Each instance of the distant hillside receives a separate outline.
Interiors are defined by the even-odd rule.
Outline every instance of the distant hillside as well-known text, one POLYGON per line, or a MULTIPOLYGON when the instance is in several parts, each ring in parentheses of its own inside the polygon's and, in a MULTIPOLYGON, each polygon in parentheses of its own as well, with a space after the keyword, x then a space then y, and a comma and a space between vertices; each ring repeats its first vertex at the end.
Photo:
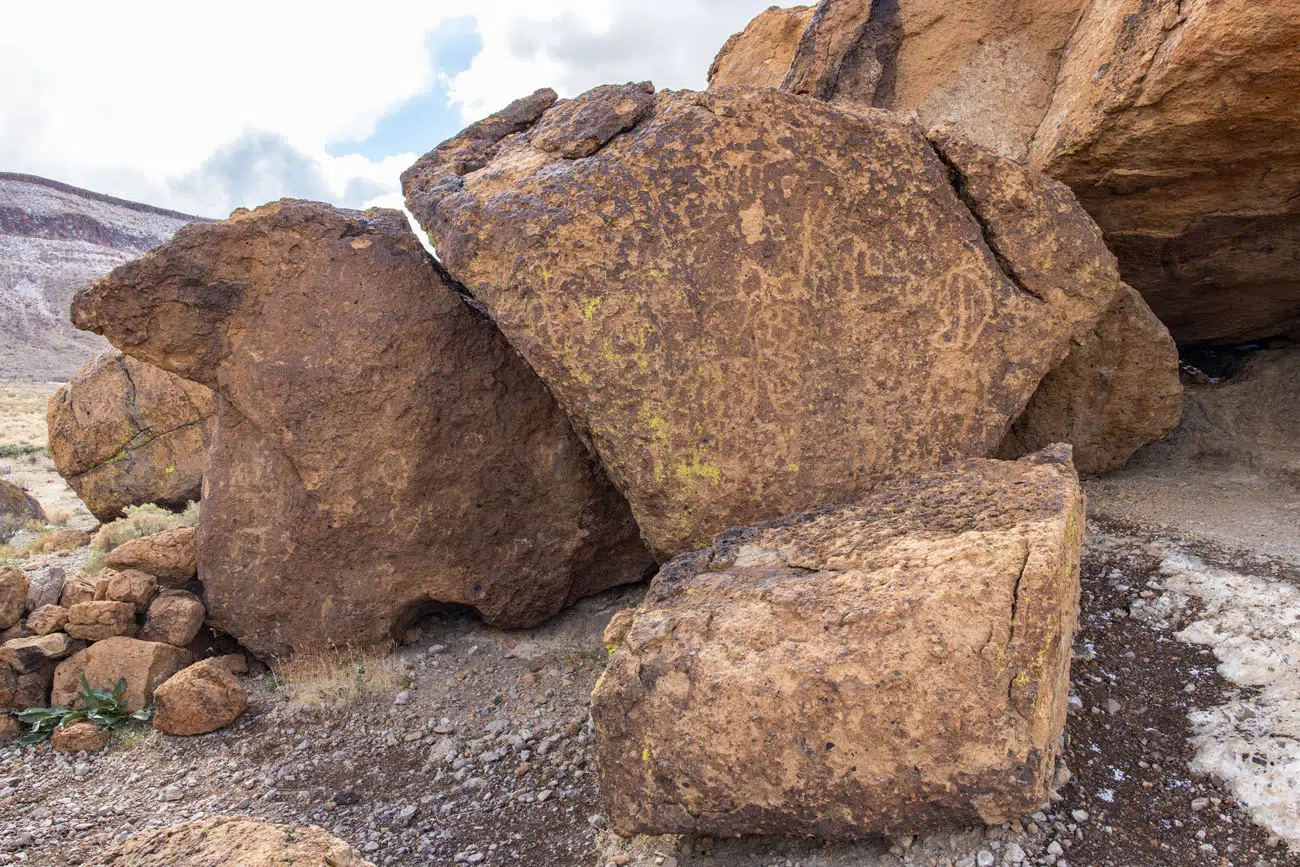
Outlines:
POLYGON ((117 266, 138 256, 169 239, 181 226, 201 218, 107 196, 35 176, 0 172, 0 379, 67 380, 83 363, 108 346, 101 337, 75 330, 68 320, 68 307, 75 292, 117 266))

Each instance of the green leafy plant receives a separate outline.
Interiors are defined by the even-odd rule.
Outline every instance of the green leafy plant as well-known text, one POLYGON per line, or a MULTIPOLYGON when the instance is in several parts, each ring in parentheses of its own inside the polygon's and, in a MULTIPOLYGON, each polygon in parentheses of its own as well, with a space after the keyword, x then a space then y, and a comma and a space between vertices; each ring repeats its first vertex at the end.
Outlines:
POLYGON ((78 697, 82 706, 75 708, 58 706, 42 708, 30 708, 14 714, 18 720, 30 728, 18 738, 19 744, 34 745, 48 740, 57 729, 61 729, 76 721, 87 720, 94 723, 101 729, 111 730, 131 721, 148 722, 152 716, 152 709, 130 712, 127 708, 124 696, 127 686, 126 679, 121 679, 110 689, 91 688, 83 672, 80 678, 78 697))

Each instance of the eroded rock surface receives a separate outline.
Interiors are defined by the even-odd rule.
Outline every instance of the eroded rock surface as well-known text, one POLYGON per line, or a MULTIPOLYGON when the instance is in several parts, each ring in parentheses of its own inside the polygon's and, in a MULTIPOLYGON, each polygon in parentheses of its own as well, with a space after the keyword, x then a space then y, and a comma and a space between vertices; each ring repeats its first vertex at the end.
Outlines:
POLYGON ((825 508, 723 533, 705 550, 680 556, 663 567, 642 604, 615 617, 605 635, 613 656, 591 699, 602 795, 618 833, 783 834, 833 839, 907 833, 942 825, 998 823, 1029 813, 1046 801, 1066 715, 1072 637, 1076 626, 1084 507, 1066 445, 1012 462, 975 460, 881 484, 858 504, 825 508))
POLYGON ((73 317, 128 352, 218 391, 223 404, 209 457, 197 544, 198 568, 211 623, 264 657, 327 644, 371 645, 386 641, 431 601, 471 605, 493 624, 533 626, 583 595, 641 577, 651 564, 627 508, 546 390, 490 323, 465 305, 396 211, 355 212, 286 199, 214 224, 189 226, 169 242, 78 295, 73 317))
POLYGON ((402 176, 407 203, 428 231, 449 271, 488 311, 561 402, 628 498, 646 539, 661 555, 698 548, 723 528, 822 504, 854 501, 884 474, 927 468, 963 457, 991 455, 1041 380, 1109 307, 1120 281, 1100 234, 1064 186, 943 132, 929 141, 915 124, 886 112, 827 103, 774 90, 739 88, 648 95, 648 85, 629 84, 558 102, 546 91, 520 101, 429 153, 402 176), (586 146, 595 127, 611 133, 604 147, 576 160, 559 157, 564 141, 586 146))
POLYGON ((109 352, 90 362, 50 399, 47 415, 50 452, 57 468, 94 516, 104 523, 121 517, 126 506, 154 503, 175 509, 200 498, 204 461, 214 423, 215 398, 209 389, 117 352, 109 352))
POLYGON ((144 641, 128 637, 111 637, 96 642, 58 663, 53 673, 52 691, 49 695, 52 705, 75 706, 81 675, 94 688, 112 688, 120 678, 128 683, 123 697, 127 708, 132 712, 143 709, 151 702, 155 689, 173 675, 194 660, 190 651, 161 643, 144 641))
POLYGON ((828 100, 915 113, 924 127, 954 122, 973 140, 1003 155, 1015 157, 1069 184, 1102 228, 1128 282, 1137 288, 1180 343, 1240 341, 1300 331, 1300 285, 1294 279, 1300 255, 1300 105, 1291 96, 1300 89, 1300 68, 1293 59, 1300 34, 1300 5, 1229 0, 1214 3, 1144 0, 1088 3, 1083 0, 1032 0, 1011 4, 989 0, 823 0, 816 9, 768 10, 726 44, 712 67, 712 83, 770 85, 828 100), (788 28, 806 19, 806 27, 792 53, 788 28), (772 68, 788 56, 784 78, 772 68))

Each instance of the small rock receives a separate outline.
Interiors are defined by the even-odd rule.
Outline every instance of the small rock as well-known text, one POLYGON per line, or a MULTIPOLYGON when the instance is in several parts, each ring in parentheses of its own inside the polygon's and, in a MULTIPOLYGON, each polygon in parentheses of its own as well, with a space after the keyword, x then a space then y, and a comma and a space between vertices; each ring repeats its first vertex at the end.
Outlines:
POLYGON ((63 728, 56 729, 51 736, 51 745, 56 751, 68 754, 73 754, 81 751, 94 752, 101 750, 108 744, 109 732, 88 720, 79 720, 63 728))

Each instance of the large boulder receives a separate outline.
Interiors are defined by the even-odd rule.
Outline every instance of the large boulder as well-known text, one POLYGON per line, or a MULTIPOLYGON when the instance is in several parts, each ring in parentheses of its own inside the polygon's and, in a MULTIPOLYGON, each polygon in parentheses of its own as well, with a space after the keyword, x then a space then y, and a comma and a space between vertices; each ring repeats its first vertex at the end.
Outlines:
POLYGON ((948 0, 823 0, 815 10, 768 11, 727 43, 712 67, 712 83, 778 86, 827 100, 913 112, 924 126, 955 122, 971 139, 1067 182, 1100 225, 1120 260, 1124 279, 1136 287, 1181 343, 1242 340, 1300 331, 1300 283, 1294 279, 1300 244, 1300 107, 1290 96, 1300 90, 1300 68, 1293 59, 1300 34, 1300 5, 1239 0, 1189 4, 1173 0, 1028 0, 1012 4, 988 0, 968 0, 956 7, 948 0), (793 52, 788 29, 807 21, 793 52), (784 76, 774 68, 788 57, 784 76))
POLYGON ((826 503, 852 502, 885 474, 928 468, 962 457, 991 456, 1039 383, 1096 324, 1120 285, 1113 258, 1067 187, 941 130, 929 140, 914 123, 884 111, 845 107, 769 89, 735 88, 654 94, 648 84, 600 88, 568 102, 541 91, 445 142, 402 175, 407 204, 431 236, 447 269, 487 310, 560 401, 628 498, 646 540, 664 556, 700 547, 723 528, 826 503))
POLYGON ((695 833, 726 836, 761 833, 841 839, 916 831, 953 824, 997 824, 1031 812, 1047 801, 1066 716, 1072 636, 1076 628, 1084 505, 1066 445, 1013 462, 976 460, 883 483, 855 505, 823 508, 720 534, 709 549, 680 556, 663 567, 639 608, 616 615, 605 635, 613 655, 592 696, 601 791, 613 828, 621 834, 695 833))
POLYGON ((1073 445, 1075 467, 1080 473, 1097 474, 1118 468, 1143 447, 1164 437, 1179 424, 1183 403, 1178 352, 1162 325, 1133 288, 1124 285, 1098 324, 1073 347, 1066 359, 1046 376, 1004 442, 1000 456, 1015 457, 1061 441, 1073 445))
POLYGON ((43 524, 47 522, 47 517, 40 503, 30 494, 16 483, 0 476, 0 543, 6 542, 17 532, 30 522, 35 521, 43 524))
POLYGON ((279 867, 290 864, 300 867, 375 867, 355 849, 317 826, 279 825, 242 817, 220 817, 175 825, 138 834, 100 853, 92 862, 95 867, 250 867, 279 867))
POLYGON ((96 518, 105 523, 122 516, 124 507, 152 503, 174 508, 199 500, 205 456, 215 420, 215 398, 209 389, 117 352, 109 352, 89 363, 50 398, 47 414, 50 453, 59 472, 96 518))
POLYGON ((189 226, 165 244, 78 294, 72 312, 78 325, 104 334, 130 354, 215 388, 223 400, 208 461, 197 544, 198 568, 211 623, 263 657, 331 645, 372 645, 386 641, 432 602, 473 605, 487 621, 504 626, 534 626, 583 595, 642 577, 651 565, 629 511, 543 385, 488 321, 467 306, 414 236, 400 211, 378 210, 363 213, 287 199, 218 223, 189 226))
POLYGON ((76 702, 82 674, 92 688, 110 688, 123 678, 128 683, 123 697, 127 708, 132 712, 145 708, 152 700, 156 688, 177 672, 191 663, 194 658, 189 651, 166 644, 144 641, 128 637, 111 637, 96 642, 60 662, 54 670, 51 699, 54 705, 73 706, 76 702))

